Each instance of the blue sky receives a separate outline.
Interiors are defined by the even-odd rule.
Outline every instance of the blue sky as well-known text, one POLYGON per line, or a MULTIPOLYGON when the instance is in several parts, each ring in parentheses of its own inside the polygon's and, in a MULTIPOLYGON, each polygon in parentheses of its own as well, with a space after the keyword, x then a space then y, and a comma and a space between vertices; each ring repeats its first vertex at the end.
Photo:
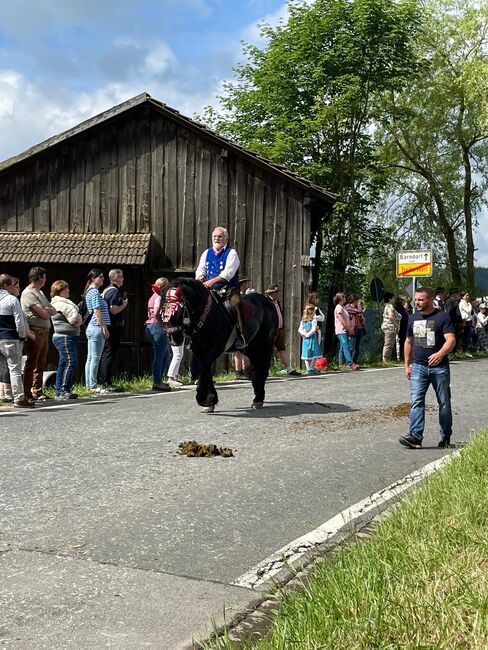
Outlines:
MULTIPOLYGON (((232 78, 232 69, 242 56, 242 41, 255 43, 259 41, 259 25, 263 20, 274 25, 286 15, 286 0, 17 0, 3 3, 0 25, 0 161, 5 159, 110 107, 144 91, 190 117, 215 101, 223 81, 232 78)), ((485 212, 476 237, 479 263, 488 266, 488 216, 485 212)))
POLYGON ((232 70, 242 53, 241 41, 254 42, 258 39, 258 25, 263 19, 274 24, 286 13, 286 2, 281 0, 17 0, 3 5, 0 26, 0 159, 4 159, 95 114, 144 91, 190 116, 214 101, 223 80, 231 78, 232 70))

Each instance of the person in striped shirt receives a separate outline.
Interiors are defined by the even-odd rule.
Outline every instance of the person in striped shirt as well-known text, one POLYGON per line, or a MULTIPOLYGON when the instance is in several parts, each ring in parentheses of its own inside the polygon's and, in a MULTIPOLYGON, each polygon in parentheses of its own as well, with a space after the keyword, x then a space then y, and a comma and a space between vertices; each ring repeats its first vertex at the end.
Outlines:
POLYGON ((87 357, 85 367, 85 384, 88 389, 94 393, 102 393, 104 389, 97 385, 97 375, 101 357, 105 342, 109 337, 108 325, 110 325, 110 318, 109 309, 106 301, 102 297, 99 290, 103 284, 104 278, 102 270, 98 268, 94 268, 88 273, 84 296, 88 312, 90 315, 86 330, 87 344, 87 357))

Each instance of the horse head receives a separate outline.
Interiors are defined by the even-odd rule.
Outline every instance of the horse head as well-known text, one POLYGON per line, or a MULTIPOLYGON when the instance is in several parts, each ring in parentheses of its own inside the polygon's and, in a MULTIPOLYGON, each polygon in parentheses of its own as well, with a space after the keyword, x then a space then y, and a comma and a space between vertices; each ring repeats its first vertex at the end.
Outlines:
POLYGON ((201 282, 188 278, 177 278, 170 284, 161 308, 161 320, 171 344, 178 346, 187 338, 191 338, 195 332, 201 328, 210 308, 212 299, 209 291, 201 282))

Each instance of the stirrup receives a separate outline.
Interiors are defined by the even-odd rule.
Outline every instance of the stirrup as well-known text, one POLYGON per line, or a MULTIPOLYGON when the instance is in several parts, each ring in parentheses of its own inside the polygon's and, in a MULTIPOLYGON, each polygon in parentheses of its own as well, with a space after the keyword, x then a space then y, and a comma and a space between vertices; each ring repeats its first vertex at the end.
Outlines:
POLYGON ((234 342, 234 346, 236 350, 243 350, 247 348, 247 343, 243 335, 242 334, 238 334, 234 342))

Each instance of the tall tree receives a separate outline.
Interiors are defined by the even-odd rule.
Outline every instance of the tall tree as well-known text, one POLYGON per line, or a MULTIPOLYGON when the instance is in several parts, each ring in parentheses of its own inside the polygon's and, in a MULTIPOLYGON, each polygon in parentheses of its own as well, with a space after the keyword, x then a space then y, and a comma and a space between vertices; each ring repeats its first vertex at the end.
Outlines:
POLYGON ((430 242, 445 250, 453 282, 460 285, 465 280, 470 288, 475 286, 474 273, 475 250, 473 232, 477 224, 476 215, 485 199, 488 183, 488 5, 470 0, 428 0, 426 4, 424 29, 419 42, 419 58, 423 60, 420 72, 406 89, 399 93, 393 91, 385 98, 381 133, 384 145, 385 160, 392 171, 393 196, 399 199, 397 215, 406 226, 403 231, 414 235, 420 240, 426 236, 426 225, 430 226, 430 242))
POLYGON ((371 232, 368 212, 385 180, 376 153, 373 141, 373 124, 375 99, 386 91, 399 92, 411 75, 415 64, 412 43, 419 27, 419 15, 415 0, 316 0, 312 5, 304 2, 289 4, 289 21, 276 27, 262 25, 262 32, 267 44, 262 48, 246 44, 247 62, 236 69, 236 80, 226 85, 221 98, 222 112, 207 111, 206 118, 216 129, 247 147, 288 167, 339 195, 331 221, 318 237, 319 244, 323 239, 322 262, 328 275, 330 296, 343 287, 346 268, 356 263, 362 253, 370 247, 378 233, 371 232))

